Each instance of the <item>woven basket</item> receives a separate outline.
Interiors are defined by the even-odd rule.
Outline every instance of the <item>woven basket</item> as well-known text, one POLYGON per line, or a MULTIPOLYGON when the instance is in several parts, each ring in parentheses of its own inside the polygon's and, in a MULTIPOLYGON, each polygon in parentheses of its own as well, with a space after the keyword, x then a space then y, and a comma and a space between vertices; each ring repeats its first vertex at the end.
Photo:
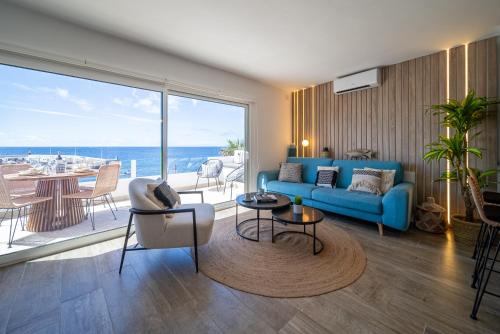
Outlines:
POLYGON ((475 220, 475 222, 469 222, 465 220, 463 216, 457 215, 452 215, 452 223, 454 234, 454 238, 456 242, 466 245, 470 246, 474 246, 475 243, 480 230, 481 225, 479 220, 475 220))

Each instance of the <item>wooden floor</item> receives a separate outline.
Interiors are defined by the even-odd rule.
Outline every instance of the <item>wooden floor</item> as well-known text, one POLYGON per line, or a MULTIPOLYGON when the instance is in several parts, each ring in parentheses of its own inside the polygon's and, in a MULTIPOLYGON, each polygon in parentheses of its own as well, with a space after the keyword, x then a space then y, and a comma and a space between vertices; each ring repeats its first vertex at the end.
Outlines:
MULTIPOLYGON (((119 239, 59 254, 46 258, 0 269, 0 332, 17 333, 257 333, 421 333, 426 329, 444 333, 500 333, 500 299, 486 295, 480 310, 478 321, 471 320, 469 316, 475 292, 469 285, 472 266, 469 249, 457 248, 450 236, 436 236, 413 230, 403 234, 386 230, 384 237, 379 237, 376 225, 330 216, 326 224, 336 224, 349 231, 361 242, 367 254, 368 262, 366 270, 359 280, 347 288, 317 297, 294 299, 276 299, 257 296, 237 291, 215 282, 200 273, 195 274, 192 260, 185 250, 177 249, 128 253, 122 276, 118 275, 120 250, 123 240, 119 239)), ((494 277, 492 287, 500 288, 499 277, 494 277)))

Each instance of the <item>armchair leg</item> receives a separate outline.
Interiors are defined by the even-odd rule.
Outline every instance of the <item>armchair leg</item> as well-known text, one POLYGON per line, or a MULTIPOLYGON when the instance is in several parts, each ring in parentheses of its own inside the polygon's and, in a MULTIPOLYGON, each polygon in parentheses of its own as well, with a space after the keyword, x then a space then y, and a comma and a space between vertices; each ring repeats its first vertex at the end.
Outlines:
POLYGON ((474 251, 472 257, 472 259, 476 259, 478 252, 479 251, 483 233, 485 229, 484 222, 481 222, 481 225, 480 230, 477 236, 477 238, 475 244, 474 251))
POLYGON ((198 175, 195 187, 195 192, 197 189, 197 188, 199 180, 199 176, 198 175))
POLYGON ((123 265, 126 251, 127 245, 131 227, 132 222, 133 218, 133 213, 130 214, 130 215, 126 233, 125 238, 124 244, 122 252, 120 265, 119 270, 119 274, 121 275, 123 265))
POLYGON ((383 224, 381 223, 377 223, 378 227, 379 236, 381 236, 382 238, 383 234, 383 224))

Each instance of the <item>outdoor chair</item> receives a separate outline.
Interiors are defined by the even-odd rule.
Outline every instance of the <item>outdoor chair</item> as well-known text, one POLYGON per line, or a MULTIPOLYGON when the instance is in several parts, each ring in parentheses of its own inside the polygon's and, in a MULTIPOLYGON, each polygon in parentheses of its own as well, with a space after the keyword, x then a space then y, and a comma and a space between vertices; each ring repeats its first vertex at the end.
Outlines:
POLYGON ((225 179, 223 192, 225 195, 226 188, 228 183, 230 183, 230 199, 232 199, 233 191, 233 183, 235 182, 239 182, 243 183, 244 181, 244 174, 245 172, 244 165, 241 165, 241 166, 235 169, 228 174, 225 179))
MULTIPOLYGON (((115 211, 118 211, 114 198, 112 194, 117 188, 119 179, 120 171, 121 167, 116 170, 116 174, 114 177, 114 185, 108 195, 109 199, 113 205, 115 209, 115 211)), ((94 190, 95 186, 95 183, 93 186, 85 185, 80 185, 80 190, 94 190)), ((108 164, 115 164, 121 166, 120 162, 114 161, 113 163, 113 161, 108 164)))
POLYGON ((158 206, 147 197, 147 185, 156 181, 145 178, 137 178, 129 183, 129 195, 131 203, 130 215, 121 258, 119 273, 121 274, 126 251, 187 247, 193 247, 196 272, 198 272, 198 246, 208 243, 211 237, 215 214, 213 205, 203 203, 203 191, 181 191, 177 194, 191 194, 196 193, 201 195, 201 203, 191 204, 181 204, 178 208, 164 209, 158 206), (135 246, 127 247, 128 240, 135 233, 138 241, 135 246), (131 232, 132 222, 135 226, 135 232, 131 232))
POLYGON ((197 180, 195 190, 197 190, 198 183, 200 178, 207 178, 208 187, 211 187, 209 182, 212 177, 215 181, 217 187, 217 191, 219 191, 219 187, 220 183, 219 178, 223 168, 223 161, 218 159, 210 159, 200 164, 202 165, 198 168, 197 175, 197 180))
MULTIPOLYGON (((8 189, 12 197, 25 196, 34 196, 36 192, 36 181, 13 181, 5 180, 8 189)), ((11 174, 15 174, 22 171, 28 170, 33 167, 28 164, 8 164, 4 165, 0 165, 0 174, 7 175, 11 174)))
POLYGON ((482 223, 477 242, 476 243, 476 261, 474 269, 472 287, 477 289, 472 311, 470 315, 472 319, 477 320, 477 314, 484 294, 489 294, 500 298, 500 295, 487 290, 487 286, 492 273, 498 274, 500 272, 494 269, 498 256, 500 248, 500 243, 496 243, 496 250, 494 250, 497 237, 500 226, 500 206, 493 204, 492 206, 484 202, 477 179, 473 172, 469 172, 468 180, 470 187, 473 200, 482 223), (484 211, 489 205, 491 209, 489 215, 484 211))
POLYGON ((0 209, 5 210, 1 222, 5 219, 10 211, 10 224, 8 242, 8 247, 11 248, 18 222, 20 222, 23 229, 26 222, 27 214, 27 209, 33 205, 51 200, 51 197, 22 196, 13 197, 9 191, 8 184, 4 178, 3 174, 0 174, 0 209), (16 216, 14 218, 14 212, 16 212, 16 216))
POLYGON ((95 201, 99 199, 101 204, 107 204, 115 220, 116 220, 116 216, 110 202, 110 194, 116 189, 117 181, 119 175, 120 165, 118 164, 111 164, 107 165, 102 165, 99 169, 94 188, 89 188, 81 189, 78 193, 63 195, 63 199, 76 199, 85 200, 86 217, 90 216, 90 218, 92 225, 92 229, 95 230, 95 201))

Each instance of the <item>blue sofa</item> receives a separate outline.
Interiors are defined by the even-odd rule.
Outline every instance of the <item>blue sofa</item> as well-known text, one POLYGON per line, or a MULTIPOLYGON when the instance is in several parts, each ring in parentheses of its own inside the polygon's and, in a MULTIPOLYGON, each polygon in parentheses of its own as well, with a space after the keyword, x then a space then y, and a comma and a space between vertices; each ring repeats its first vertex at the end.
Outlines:
POLYGON ((259 172, 257 179, 257 189, 262 188, 268 191, 287 195, 293 200, 294 196, 298 195, 302 196, 304 205, 311 206, 319 209, 352 217, 383 225, 403 231, 407 230, 409 225, 412 211, 414 184, 407 182, 403 182, 403 169, 401 163, 392 161, 356 160, 335 160, 323 158, 301 158, 289 157, 286 162, 302 163, 302 175, 303 183, 278 182, 279 170, 259 172), (366 167, 384 169, 396 169, 394 187, 382 196, 363 192, 348 192, 347 188, 351 182, 353 168, 362 168, 366 167), (340 170, 337 180, 337 187, 333 189, 314 186, 318 166, 339 166, 340 170))

